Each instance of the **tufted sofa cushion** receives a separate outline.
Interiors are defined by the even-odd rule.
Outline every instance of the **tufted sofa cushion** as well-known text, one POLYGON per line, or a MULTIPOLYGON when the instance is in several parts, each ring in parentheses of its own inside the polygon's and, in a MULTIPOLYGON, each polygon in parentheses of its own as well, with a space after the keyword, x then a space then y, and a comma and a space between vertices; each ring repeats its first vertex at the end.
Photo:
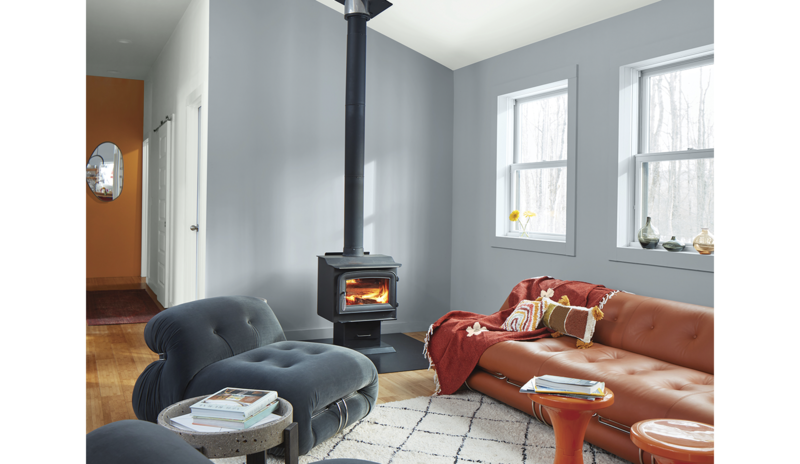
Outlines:
POLYGON ((294 421, 298 423, 300 453, 304 454, 321 441, 335 434, 340 427, 337 407, 327 408, 330 404, 348 395, 346 402, 348 426, 369 413, 378 396, 378 381, 377 370, 367 357, 347 348, 333 345, 294 341, 283 341, 245 352, 209 365, 197 374, 186 389, 186 397, 200 396, 230 386, 247 385, 258 385, 262 389, 276 390, 280 396, 290 402, 294 409, 294 421))
POLYGON ((623 424, 631 425, 637 421, 655 417, 664 418, 678 418, 714 424, 713 405, 714 376, 709 374, 638 354, 596 343, 590 349, 584 350, 575 349, 573 340, 562 338, 544 339, 534 342, 503 342, 487 349, 479 362, 479 366, 488 372, 504 374, 511 382, 521 385, 534 376, 556 373, 563 376, 604 381, 615 393, 615 404, 604 410, 603 416, 623 424))

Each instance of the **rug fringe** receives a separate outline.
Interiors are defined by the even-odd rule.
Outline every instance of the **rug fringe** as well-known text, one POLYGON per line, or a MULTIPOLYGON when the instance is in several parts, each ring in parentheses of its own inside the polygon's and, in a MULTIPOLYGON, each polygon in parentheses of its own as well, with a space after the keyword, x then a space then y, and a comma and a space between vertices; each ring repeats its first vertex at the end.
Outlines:
POLYGON ((429 366, 428 370, 434 370, 434 376, 435 390, 432 396, 438 396, 441 392, 441 388, 434 362, 428 350, 430 339, 433 333, 434 328, 434 324, 431 324, 426 334, 425 339, 423 350, 423 354, 429 362, 429 366))

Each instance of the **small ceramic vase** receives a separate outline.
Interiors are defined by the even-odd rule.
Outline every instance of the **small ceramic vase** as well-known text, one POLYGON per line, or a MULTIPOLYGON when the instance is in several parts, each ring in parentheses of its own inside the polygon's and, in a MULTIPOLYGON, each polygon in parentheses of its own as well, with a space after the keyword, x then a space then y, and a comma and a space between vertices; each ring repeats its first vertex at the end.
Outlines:
POLYGON ((647 217, 645 226, 638 231, 637 238, 642 248, 649 249, 654 249, 657 245, 659 241, 660 237, 656 228, 651 225, 651 218, 647 217))
POLYGON ((710 254, 714 252, 714 239, 713 235, 708 232, 708 228, 702 228, 700 234, 694 238, 693 243, 693 247, 701 254, 706 255, 710 254))
POLYGON ((683 242, 676 240, 676 236, 672 236, 670 240, 666 242, 662 245, 665 250, 672 252, 676 252, 681 251, 685 248, 685 244, 683 242))

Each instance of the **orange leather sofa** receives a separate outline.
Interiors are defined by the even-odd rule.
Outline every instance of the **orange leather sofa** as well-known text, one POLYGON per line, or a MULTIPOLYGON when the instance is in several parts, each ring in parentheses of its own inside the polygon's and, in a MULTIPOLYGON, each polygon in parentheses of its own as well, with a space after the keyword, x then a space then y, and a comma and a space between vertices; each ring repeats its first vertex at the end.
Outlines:
MULTIPOLYGON (((603 307, 604 318, 597 323, 592 348, 576 349, 576 339, 567 336, 530 341, 508 341, 495 344, 484 352, 476 368, 467 380, 467 387, 488 395, 550 424, 548 412, 538 404, 532 404, 526 395, 519 393, 519 387, 533 377, 547 374, 604 381, 615 393, 615 403, 592 418, 585 434, 585 440, 632 462, 651 462, 648 452, 640 458, 639 450, 630 439, 630 427, 641 419, 670 418, 691 420, 713 425, 714 377, 714 333, 713 308, 623 293, 617 293, 603 307)), ((501 309, 508 309, 508 301, 501 309)))

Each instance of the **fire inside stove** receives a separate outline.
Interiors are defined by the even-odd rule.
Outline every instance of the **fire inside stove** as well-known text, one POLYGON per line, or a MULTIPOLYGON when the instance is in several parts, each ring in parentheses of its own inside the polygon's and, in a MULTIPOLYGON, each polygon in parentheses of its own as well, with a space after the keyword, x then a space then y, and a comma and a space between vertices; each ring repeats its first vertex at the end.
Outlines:
POLYGON ((387 304, 389 300, 389 280, 384 278, 366 278, 362 279, 356 279, 346 280, 346 305, 352 305, 383 304, 387 304))

